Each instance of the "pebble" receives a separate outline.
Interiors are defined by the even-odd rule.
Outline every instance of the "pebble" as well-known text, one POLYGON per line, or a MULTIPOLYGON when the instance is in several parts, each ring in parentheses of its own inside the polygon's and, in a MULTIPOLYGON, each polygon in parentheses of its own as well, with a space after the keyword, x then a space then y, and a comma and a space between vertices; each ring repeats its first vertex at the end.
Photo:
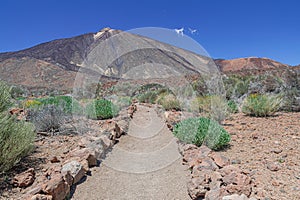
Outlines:
POLYGON ((276 163, 272 162, 268 162, 270 163, 267 163, 267 168, 271 171, 276 171, 280 170, 280 166, 276 163))
POLYGON ((271 152, 274 153, 278 154, 282 152, 282 149, 272 149, 271 152))

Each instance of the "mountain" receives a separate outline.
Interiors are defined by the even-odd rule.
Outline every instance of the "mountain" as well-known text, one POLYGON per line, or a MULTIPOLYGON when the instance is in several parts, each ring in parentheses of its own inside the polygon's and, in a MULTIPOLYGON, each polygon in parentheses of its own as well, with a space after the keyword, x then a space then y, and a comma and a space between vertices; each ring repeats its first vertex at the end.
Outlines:
POLYGON ((114 78, 124 78, 126 79, 168 77, 178 74, 191 74, 205 72, 212 69, 215 64, 225 73, 252 70, 264 70, 290 68, 290 66, 265 58, 242 58, 230 60, 223 60, 219 59, 213 60, 207 57, 195 54, 189 51, 185 50, 145 37, 108 28, 105 28, 96 33, 90 33, 70 38, 60 39, 40 44, 36 46, 23 50, 14 52, 0 53, 0 80, 3 80, 11 84, 18 85, 34 90, 44 89, 59 90, 72 90, 77 73, 89 73, 96 77, 100 77, 108 81, 114 78), (122 47, 118 44, 123 44, 126 48, 122 47), (94 66, 90 69, 88 66, 94 66))
POLYGON ((229 60, 216 59, 215 62, 220 68, 223 72, 230 72, 246 70, 268 70, 277 69, 288 68, 291 66, 266 58, 249 57, 247 58, 240 58, 229 60))

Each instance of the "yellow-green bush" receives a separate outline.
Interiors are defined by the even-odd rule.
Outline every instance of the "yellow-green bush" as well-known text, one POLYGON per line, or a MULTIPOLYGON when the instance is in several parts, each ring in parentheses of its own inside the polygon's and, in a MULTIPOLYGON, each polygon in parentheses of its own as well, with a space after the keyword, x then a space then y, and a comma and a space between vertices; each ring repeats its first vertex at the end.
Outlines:
POLYGON ((197 97, 193 100, 191 104, 191 108, 193 111, 200 112, 204 112, 208 113, 210 111, 211 107, 211 97, 209 96, 199 96, 197 97))
POLYGON ((280 109, 281 102, 281 98, 279 96, 273 95, 267 95, 255 94, 251 94, 244 100, 242 108, 242 112, 247 115, 259 117, 264 117, 272 115, 280 109))
POLYGON ((27 100, 23 102, 23 106, 26 108, 36 108, 40 106, 41 105, 43 104, 39 101, 32 99, 28 99, 30 100, 27 100))
POLYGON ((203 116, 206 116, 215 120, 219 122, 223 121, 227 116, 228 114, 228 104, 226 99, 220 96, 214 95, 210 96, 201 96, 197 97, 192 101, 191 106, 191 110, 193 111, 202 113, 203 116))
POLYGON ((165 110, 173 110, 171 109, 177 110, 181 110, 181 104, 179 100, 177 99, 176 98, 173 94, 163 93, 158 97, 157 102, 158 104, 162 105, 165 110))
POLYGON ((6 171, 10 169, 32 150, 33 145, 35 136, 33 125, 22 121, 17 121, 14 116, 11 116, 7 111, 11 103, 10 104, 11 97, 9 91, 9 87, 0 81, 0 125, 1 123, 0 130, 0 173, 6 171))

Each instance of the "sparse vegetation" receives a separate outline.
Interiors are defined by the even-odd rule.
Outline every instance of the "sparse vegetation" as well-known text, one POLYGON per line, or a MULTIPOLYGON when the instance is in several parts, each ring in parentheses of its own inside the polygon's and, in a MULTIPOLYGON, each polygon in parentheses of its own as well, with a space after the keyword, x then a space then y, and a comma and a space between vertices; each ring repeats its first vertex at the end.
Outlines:
POLYGON ((125 96, 121 96, 119 97, 118 97, 115 103, 115 104, 120 108, 128 107, 131 103, 132 102, 132 98, 130 97, 125 96))
POLYGON ((280 109, 281 99, 278 95, 271 95, 255 94, 251 94, 245 99, 243 103, 242 110, 243 113, 251 116, 260 117, 264 117, 272 115, 280 109))
POLYGON ((180 101, 176 99, 176 97, 174 95, 167 92, 163 92, 165 93, 161 93, 158 97, 156 102, 161 105, 162 105, 165 110, 181 110, 181 108, 180 101))
POLYGON ((149 91, 147 92, 146 92, 138 96, 138 100, 143 103, 149 103, 153 104, 155 103, 158 96, 157 92, 155 91, 149 91))
POLYGON ((222 149, 224 147, 230 142, 230 136, 223 127, 222 127, 214 120, 207 118, 202 117, 198 118, 190 118, 182 121, 175 125, 173 132, 176 137, 180 140, 186 143, 191 143, 200 146, 204 143, 205 144, 210 148, 216 150, 222 149))
POLYGON ((63 124, 67 121, 68 117, 61 106, 53 105, 48 104, 50 105, 44 105, 35 109, 31 109, 28 116, 29 120, 34 124, 37 132, 45 132, 53 134, 59 131, 60 126, 63 124))
POLYGON ((17 121, 15 117, 8 114, 7 111, 11 104, 10 88, 4 83, 0 82, 0 125, 1 123, 0 132, 0 173, 8 170, 16 164, 25 156, 32 150, 34 141, 35 135, 32 124, 27 123, 23 121, 17 121))
POLYGON ((223 121, 227 116, 228 114, 228 104, 225 98, 224 98, 220 96, 214 95, 212 96, 200 96, 195 98, 192 102, 191 106, 192 110, 200 113, 204 116, 214 119, 219 122, 223 121))
POLYGON ((281 94, 283 98, 282 106, 281 109, 287 111, 300 111, 300 89, 299 89, 295 87, 291 87, 293 88, 288 88, 284 90, 281 94))

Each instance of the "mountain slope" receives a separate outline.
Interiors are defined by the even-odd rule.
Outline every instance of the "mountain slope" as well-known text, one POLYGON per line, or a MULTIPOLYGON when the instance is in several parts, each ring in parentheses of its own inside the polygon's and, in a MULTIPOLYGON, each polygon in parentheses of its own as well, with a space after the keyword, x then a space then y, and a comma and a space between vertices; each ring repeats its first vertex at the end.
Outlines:
POLYGON ((224 73, 231 72, 262 70, 273 70, 290 68, 290 66, 265 58, 244 58, 229 60, 223 60, 217 59, 214 64, 213 59, 203 56, 197 55, 189 51, 144 37, 108 28, 105 28, 96 33, 90 33, 70 38, 60 39, 48 42, 20 51, 4 53, 0 53, 0 79, 12 84, 33 88, 72 89, 75 78, 78 71, 82 72, 85 70, 90 72, 96 76, 104 75, 108 81, 109 77, 130 79, 134 78, 147 78, 170 77, 171 75, 197 73, 205 72, 205 70, 215 69, 215 63, 224 73), (126 49, 117 49, 120 44, 126 45, 126 49), (90 65, 96 68, 88 69, 90 65), (107 38, 110 38, 107 43, 107 38))

